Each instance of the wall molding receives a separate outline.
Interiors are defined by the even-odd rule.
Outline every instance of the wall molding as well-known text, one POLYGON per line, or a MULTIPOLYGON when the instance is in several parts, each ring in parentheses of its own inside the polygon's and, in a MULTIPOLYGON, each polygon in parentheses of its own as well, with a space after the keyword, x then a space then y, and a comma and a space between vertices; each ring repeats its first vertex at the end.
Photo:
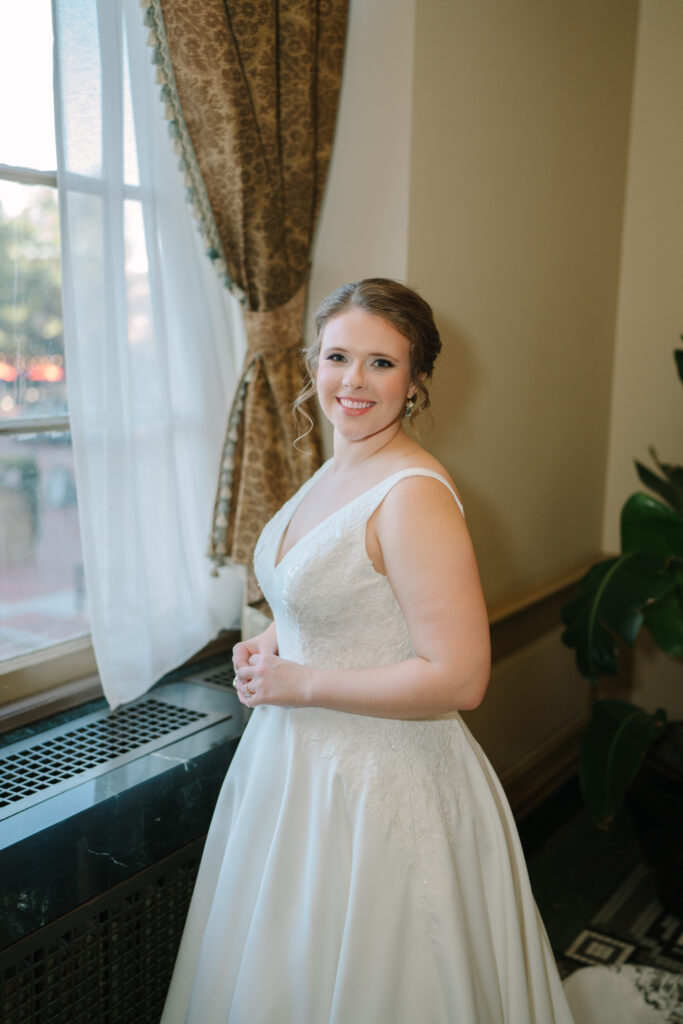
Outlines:
MULTIPOLYGON (((21 676, 28 691, 0 707, 0 733, 4 732, 102 697, 102 691, 90 645, 80 642, 61 650, 58 659, 46 657, 43 651, 13 672, 0 677, 0 692, 7 692, 21 676), (58 677, 70 663, 72 670, 80 670, 76 678, 64 681, 58 677), (45 686, 45 679, 54 679, 56 669, 58 681, 45 686)), ((570 597, 577 583, 599 555, 515 596, 489 606, 493 663, 521 651, 540 637, 557 628, 560 622, 560 608, 570 597)), ((524 815, 576 770, 578 737, 586 722, 586 715, 551 737, 501 778, 516 816, 524 815)), ((241 638, 236 630, 224 631, 187 661, 186 666, 223 654, 228 658, 233 645, 241 638)), ((16 684, 10 689, 17 694, 16 684)))
POLYGON ((564 782, 576 773, 578 764, 578 739, 587 722, 587 715, 579 717, 569 725, 552 736, 541 746, 508 772, 502 774, 501 781, 516 819, 520 820, 548 797, 564 782))
MULTIPOLYGON (((596 551, 594 556, 543 583, 489 607, 493 665, 514 654, 521 654, 535 642, 552 631, 557 631, 561 624, 560 609, 572 596, 579 581, 595 561, 606 556, 596 551)), ((589 719, 589 702, 587 694, 585 710, 548 737, 511 768, 501 772, 500 779, 517 820, 526 815, 576 772, 578 764, 578 740, 589 719)), ((577 674, 577 687, 582 684, 577 674)))
POLYGON ((593 557, 549 580, 528 589, 515 596, 488 606, 488 612, 491 631, 492 658, 494 662, 522 648, 560 624, 560 608, 572 595, 578 582, 593 564, 605 555, 596 553, 593 557))

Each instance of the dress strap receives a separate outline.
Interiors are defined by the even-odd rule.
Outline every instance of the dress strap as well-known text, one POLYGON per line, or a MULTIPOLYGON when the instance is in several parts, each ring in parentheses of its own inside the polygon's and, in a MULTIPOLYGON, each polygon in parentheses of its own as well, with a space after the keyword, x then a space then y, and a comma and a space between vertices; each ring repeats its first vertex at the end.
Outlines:
POLYGON ((439 481, 445 486, 454 498, 463 517, 465 516, 463 505, 460 499, 453 488, 444 477, 435 471, 426 468, 418 467, 407 468, 389 476, 369 492, 376 498, 375 507, 380 503, 397 482, 405 478, 413 476, 421 476, 430 477, 439 481))

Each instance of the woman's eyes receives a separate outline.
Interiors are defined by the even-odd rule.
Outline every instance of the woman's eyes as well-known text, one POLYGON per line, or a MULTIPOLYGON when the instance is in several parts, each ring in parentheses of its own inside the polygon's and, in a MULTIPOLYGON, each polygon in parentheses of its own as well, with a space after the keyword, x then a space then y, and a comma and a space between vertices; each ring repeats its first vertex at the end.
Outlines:
MULTIPOLYGON (((388 359, 380 357, 373 361, 373 365, 381 369, 393 367, 395 364, 388 359)), ((328 354, 325 358, 329 361, 340 362, 346 361, 346 357, 341 353, 337 352, 333 352, 328 354)))

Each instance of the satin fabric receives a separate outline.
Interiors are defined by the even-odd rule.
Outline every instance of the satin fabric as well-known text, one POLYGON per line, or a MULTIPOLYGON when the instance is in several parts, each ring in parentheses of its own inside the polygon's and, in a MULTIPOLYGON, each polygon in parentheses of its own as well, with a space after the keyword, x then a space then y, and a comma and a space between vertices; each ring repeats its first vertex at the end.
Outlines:
MULTIPOLYGON (((325 1024, 568 1024, 572 1020, 542 923, 534 903, 514 822, 503 792, 485 756, 457 714, 427 721, 398 721, 324 710, 262 706, 254 710, 226 779, 214 815, 162 1024, 325 1024)), ((257 575, 276 617, 280 655, 303 664, 348 668, 394 663, 414 654, 405 621, 387 579, 374 571, 365 551, 366 521, 392 486, 407 475, 436 475, 420 468, 396 473, 322 522, 276 562, 281 538, 298 503, 320 474, 316 474, 264 529, 254 557, 257 575)))

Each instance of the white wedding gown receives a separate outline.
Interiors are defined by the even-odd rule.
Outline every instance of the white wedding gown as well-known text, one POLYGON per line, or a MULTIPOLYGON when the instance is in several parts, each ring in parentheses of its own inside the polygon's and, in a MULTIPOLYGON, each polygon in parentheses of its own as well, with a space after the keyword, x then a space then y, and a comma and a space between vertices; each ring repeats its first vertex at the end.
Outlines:
MULTIPOLYGON (((516 828, 503 791, 484 754, 457 714, 429 721, 389 720, 326 710, 261 706, 254 710, 227 775, 214 814, 161 1024, 561 1024, 572 1020, 532 894, 516 828)), ((398 662, 414 655, 406 624, 388 580, 375 571, 365 552, 367 519, 393 485, 407 475, 436 475, 418 468, 394 474, 320 523, 275 565, 283 531, 322 467, 264 528, 254 557, 258 579, 275 615, 280 656, 310 666, 351 669, 398 662)))

